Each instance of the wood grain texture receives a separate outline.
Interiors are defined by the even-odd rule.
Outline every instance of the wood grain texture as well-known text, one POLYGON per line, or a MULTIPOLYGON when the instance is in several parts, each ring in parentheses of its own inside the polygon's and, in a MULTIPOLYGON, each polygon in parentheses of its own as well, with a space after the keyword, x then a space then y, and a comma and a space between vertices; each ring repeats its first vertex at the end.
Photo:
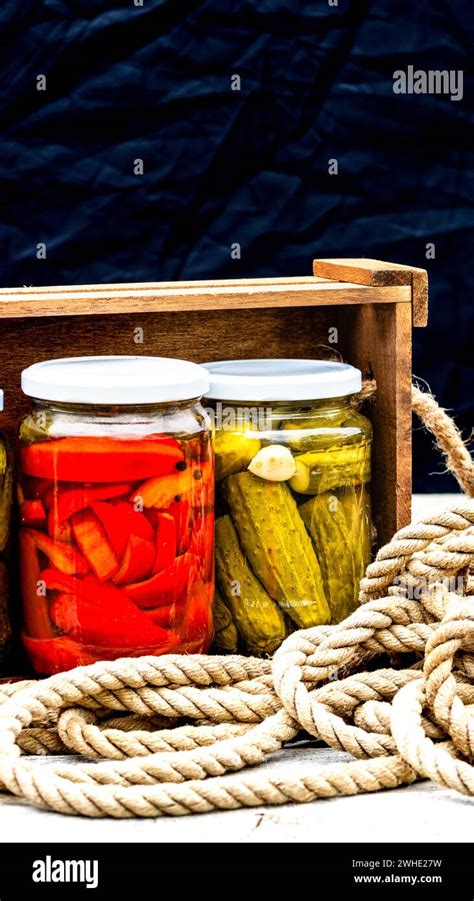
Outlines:
POLYGON ((378 383, 376 403, 367 405, 367 412, 372 420, 374 429, 372 494, 374 520, 377 530, 379 546, 390 540, 396 530, 408 524, 411 518, 412 458, 411 354, 412 350, 412 327, 410 307, 404 304, 383 307, 363 306, 348 309, 345 313, 345 327, 342 332, 343 355, 352 363, 360 368, 364 377, 374 377, 378 383))
POLYGON ((305 307, 252 310, 165 312, 95 316, 45 317, 23 321, 19 319, 2 320, 0 324, 2 346, 9 351, 0 355, 0 385, 5 389, 5 409, 2 422, 11 430, 28 408, 29 400, 21 393, 20 378, 22 369, 36 361, 70 355, 119 354, 135 354, 173 356, 201 362, 230 358, 273 357, 319 357, 328 353, 328 328, 340 326, 339 307, 305 307), (142 336, 144 342, 136 343, 142 336))
POLYGON ((181 286, 179 282, 169 283, 165 286, 125 287, 118 285, 107 289, 100 287, 69 290, 41 289, 29 290, 25 293, 8 289, 4 292, 0 291, 0 317, 5 319, 50 316, 108 315, 112 313, 167 312, 278 308, 314 306, 362 304, 390 304, 411 301, 411 288, 403 286, 389 288, 379 287, 362 287, 356 284, 320 281, 309 278, 293 282, 270 280, 270 284, 255 284, 251 281, 240 282, 215 286, 181 286))
POLYGON ((264 285, 302 284, 306 283, 315 284, 333 281, 332 279, 310 276, 284 277, 271 277, 247 279, 225 279, 191 280, 151 282, 113 283, 41 286, 31 286, 0 288, 0 297, 9 295, 58 294, 65 293, 69 294, 80 293, 88 291, 107 293, 114 289, 131 291, 140 290, 158 290, 177 287, 183 288, 222 287, 242 286, 246 285, 250 287, 264 285))
POLYGON ((410 285, 412 290, 413 316, 413 326, 426 327, 428 320, 428 275, 426 270, 395 263, 388 263, 383 261, 361 258, 363 259, 319 259, 313 261, 313 272, 315 276, 326 278, 332 278, 341 282, 349 282, 367 286, 393 286, 410 285))

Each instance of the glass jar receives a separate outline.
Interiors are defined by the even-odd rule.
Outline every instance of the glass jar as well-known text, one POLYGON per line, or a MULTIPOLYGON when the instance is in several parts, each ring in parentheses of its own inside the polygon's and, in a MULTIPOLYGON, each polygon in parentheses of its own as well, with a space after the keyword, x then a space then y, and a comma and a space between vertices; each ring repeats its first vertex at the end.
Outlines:
MULTIPOLYGON (((13 486, 13 474, 12 459, 7 440, 4 434, 0 431, 0 664, 5 661, 10 644, 11 632, 8 599, 8 582, 7 559, 9 545, 13 486)), ((0 388, 0 412, 3 411, 3 405, 4 397, 3 392, 0 388)))
POLYGON ((205 364, 210 376, 209 403, 215 426, 216 486, 216 648, 228 651, 242 649, 253 654, 271 654, 292 630, 341 621, 357 607, 359 582, 371 557, 370 477, 372 429, 369 420, 351 407, 351 396, 361 389, 361 371, 342 363, 306 360, 247 360, 205 364))
POLYGON ((208 384, 205 371, 193 363, 162 358, 128 356, 71 358, 35 364, 22 373, 22 389, 33 400, 31 409, 19 428, 19 477, 22 494, 20 537, 20 575, 23 605, 23 642, 36 672, 49 674, 103 659, 150 654, 205 652, 212 640, 213 566, 213 457, 210 421, 199 401, 208 384))

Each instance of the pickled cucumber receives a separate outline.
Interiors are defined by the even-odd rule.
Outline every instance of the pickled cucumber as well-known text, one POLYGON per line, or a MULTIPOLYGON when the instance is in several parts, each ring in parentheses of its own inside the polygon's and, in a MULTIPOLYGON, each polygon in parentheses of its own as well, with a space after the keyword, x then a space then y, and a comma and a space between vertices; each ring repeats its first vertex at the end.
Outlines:
POLYGON ((357 605, 357 595, 355 590, 356 560, 360 560, 361 555, 358 548, 358 531, 354 534, 350 529, 340 501, 334 494, 326 493, 316 496, 299 507, 300 514, 313 541, 322 572, 324 587, 331 613, 331 622, 338 623, 352 612, 357 605))
POLYGON ((371 470, 370 463, 371 447, 369 442, 359 442, 358 444, 341 446, 306 453, 295 458, 296 472, 289 483, 292 489, 298 493, 311 495, 320 494, 343 486, 363 484, 370 480, 371 470))
POLYGON ((239 632, 249 652, 255 654, 272 654, 286 637, 285 623, 281 610, 269 596, 250 568, 240 545, 237 533, 230 516, 226 515, 216 520, 215 535, 215 548, 216 570, 219 587, 239 632))
POLYGON ((280 429, 284 433, 285 443, 297 454, 327 449, 336 446, 359 443, 361 439, 361 433, 370 439, 371 435, 371 427, 366 417, 354 410, 343 408, 324 412, 324 415, 315 411, 314 415, 300 418, 293 418, 280 422, 280 429))
POLYGON ((350 535, 352 536, 358 552, 354 555, 356 584, 355 589, 356 597, 358 597, 360 580, 365 574, 366 569, 371 560, 371 548, 372 544, 371 527, 371 502, 369 490, 367 484, 343 489, 338 492, 338 497, 348 525, 350 535))
POLYGON ((238 646, 238 633, 230 611, 218 589, 216 587, 214 598, 214 604, 213 611, 215 632, 214 639, 214 644, 215 648, 218 652, 222 651, 226 652, 235 653, 238 646))
POLYGON ((216 482, 230 475, 244 470, 261 447, 260 440, 247 434, 245 430, 238 432, 224 430, 216 432, 215 439, 215 472, 216 482))
POLYGON ((329 607, 325 596, 320 568, 312 544, 287 483, 265 481, 247 472, 228 477, 223 483, 223 489, 245 554, 256 575, 270 596, 275 599, 301 629, 328 622, 330 618, 329 607))

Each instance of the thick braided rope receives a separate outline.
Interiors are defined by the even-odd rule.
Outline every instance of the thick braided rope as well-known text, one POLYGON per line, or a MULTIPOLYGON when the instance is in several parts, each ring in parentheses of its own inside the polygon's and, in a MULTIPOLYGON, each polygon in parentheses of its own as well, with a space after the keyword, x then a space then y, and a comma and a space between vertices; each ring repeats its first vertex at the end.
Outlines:
POLYGON ((5 789, 39 806, 69 814, 118 817, 170 815, 313 799, 391 788, 423 777, 473 796, 474 625, 473 602, 466 597, 474 558, 473 536, 474 502, 464 501, 448 511, 401 532, 380 553, 362 586, 365 604, 338 626, 318 627, 290 635, 271 661, 239 657, 171 656, 159 658, 136 658, 96 664, 36 682, 0 687, 0 779, 5 789), (302 729, 359 760, 317 767, 304 765, 276 777, 262 768, 253 773, 244 768, 261 763, 302 729), (20 754, 49 750, 54 753, 67 748, 86 757, 104 758, 102 763, 69 765, 60 762, 43 769, 20 754), (424 654, 423 666, 358 672, 363 662, 381 654, 424 654), (456 576, 456 591, 449 590, 443 576, 456 576), (197 726, 183 723, 183 719, 200 721, 197 726))
MULTIPOLYGON (((358 645, 365 645, 370 653, 398 641, 397 630, 403 625, 403 650, 418 648, 420 625, 427 629, 424 640, 431 653, 425 664, 426 673, 439 672, 434 655, 440 653, 433 637, 455 619, 457 647, 450 646, 450 665, 457 653, 470 652, 474 642, 472 620, 453 612, 454 599, 441 584, 428 605, 421 603, 411 632, 403 621, 408 611, 414 612, 414 602, 401 597, 394 605, 392 597, 370 602, 343 623, 319 635, 317 629, 293 634, 273 657, 275 689, 285 708, 239 736, 218 740, 210 746, 172 753, 160 752, 133 759, 65 767, 62 763, 42 772, 25 760, 15 760, 15 738, 34 719, 69 706, 71 695, 83 690, 89 704, 93 696, 103 698, 105 685, 115 706, 117 694, 122 705, 132 685, 142 688, 145 675, 154 689, 170 691, 170 679, 189 682, 194 668, 197 683, 209 683, 208 659, 213 677, 225 691, 235 673, 239 682, 252 685, 252 680, 240 680, 239 658, 142 658, 80 668, 16 693, 3 707, 0 723, 1 747, 5 754, 0 763, 0 776, 7 789, 38 804, 68 813, 116 816, 174 814, 263 803, 279 803, 390 787, 414 780, 422 765, 405 756, 398 735, 345 722, 356 706, 372 701, 387 702, 423 680, 417 670, 385 670, 354 675, 340 682, 329 682, 315 690, 313 685, 324 679, 325 664, 317 674, 309 663, 315 653, 330 652, 332 667, 336 656, 349 668, 354 660, 346 658, 348 649, 357 656, 358 645), (304 772, 283 786, 265 775, 240 773, 238 784, 222 775, 261 762, 297 732, 299 724, 330 745, 364 759, 364 767, 354 763, 322 767, 317 774, 304 772), (433 617, 433 611, 445 613, 441 627, 422 621, 433 617), (304 674, 309 668, 312 677, 305 685, 304 674), (375 758, 382 758, 383 766, 377 768, 375 758), (373 636, 380 636, 372 649, 373 636)), ((449 670, 439 682, 436 698, 449 687, 450 707, 442 706, 443 729, 449 736, 460 734, 466 748, 465 702, 474 703, 472 685, 460 682, 465 694, 461 714, 455 709, 456 681, 449 670)), ((452 787, 468 784, 456 761, 428 771, 452 787)), ((90 713, 88 709, 77 716, 73 710, 61 727, 70 732, 72 721, 85 720, 90 713)), ((439 714, 434 704, 432 716, 436 725, 439 714)), ((440 749, 451 762, 450 752, 440 749)))

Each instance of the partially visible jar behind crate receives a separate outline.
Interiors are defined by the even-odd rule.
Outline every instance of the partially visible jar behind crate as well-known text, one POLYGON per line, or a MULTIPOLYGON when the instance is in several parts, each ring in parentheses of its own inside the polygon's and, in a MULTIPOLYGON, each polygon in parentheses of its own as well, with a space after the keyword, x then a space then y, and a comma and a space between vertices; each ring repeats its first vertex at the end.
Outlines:
MULTIPOLYGON (((7 656, 10 644, 11 632, 9 609, 8 576, 7 561, 10 542, 13 479, 13 463, 11 449, 4 434, 0 430, 0 665, 4 662, 7 656)), ((4 393, 0 388, 0 414, 3 410, 4 404, 4 393)))
POLYGON ((149 654, 206 652, 212 639, 214 495, 213 453, 210 421, 199 400, 209 386, 206 372, 194 363, 164 358, 120 356, 68 358, 35 364, 22 373, 22 389, 31 399, 31 409, 19 427, 20 574, 23 605, 22 640, 36 673, 48 674, 104 659, 149 654))
POLYGON ((243 650, 252 654, 271 654, 294 629, 341 621, 357 607, 360 580, 371 557, 371 524, 370 491, 372 428, 369 420, 351 407, 351 397, 361 389, 361 372, 346 363, 295 359, 257 360, 216 361, 205 365, 211 381, 207 399, 216 429, 216 548, 215 647, 222 651, 243 650))

